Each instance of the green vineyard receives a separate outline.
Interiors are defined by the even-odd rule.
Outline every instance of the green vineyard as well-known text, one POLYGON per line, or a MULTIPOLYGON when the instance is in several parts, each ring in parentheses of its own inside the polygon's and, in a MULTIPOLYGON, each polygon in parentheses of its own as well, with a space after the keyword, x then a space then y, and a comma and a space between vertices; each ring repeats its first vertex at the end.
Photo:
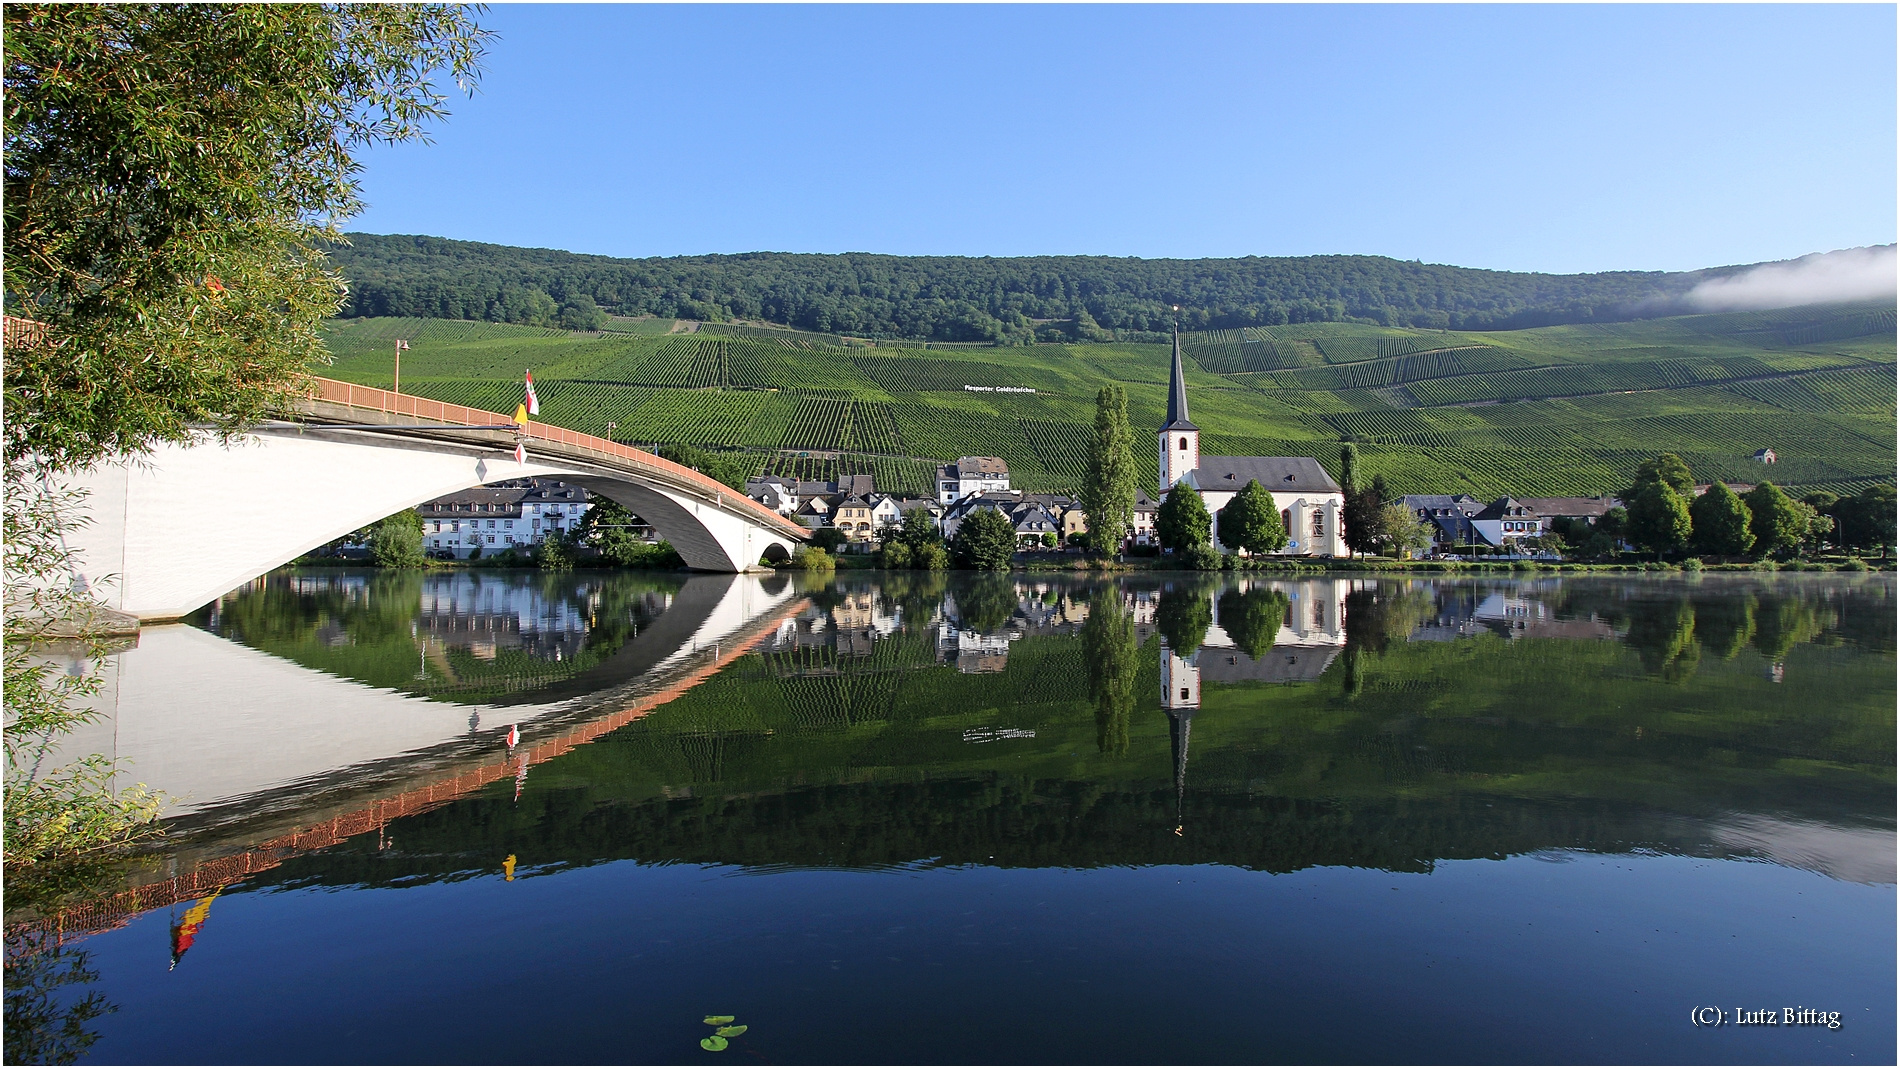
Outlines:
MULTIPOLYGON (((1795 488, 1852 489, 1894 479, 1895 345, 1892 308, 1851 307, 1713 315, 1486 333, 1397 329, 1346 323, 1307 324, 1184 335, 1190 403, 1208 455, 1313 455, 1335 473, 1341 440, 1357 441, 1367 473, 1384 474, 1393 491, 1592 495, 1625 485, 1638 459, 1666 449, 1682 454, 1698 477, 1748 481, 1768 476, 1795 488), (1772 469, 1750 459, 1762 447, 1779 455, 1772 469)), ((1096 391, 1110 381, 1126 388, 1144 486, 1156 478, 1151 434, 1164 413, 1169 347, 1158 344, 1045 344, 1018 348, 876 345, 796 331, 706 324, 693 333, 610 331, 591 334, 430 319, 337 321, 328 331, 336 378, 387 387, 395 338, 412 342, 403 362, 404 391, 507 413, 520 399, 520 375, 533 369, 546 421, 635 443, 680 443, 753 452, 760 469, 815 478, 872 471, 884 489, 928 493, 937 463, 970 454, 1003 456, 1019 488, 1073 492, 1084 477, 1096 391)))

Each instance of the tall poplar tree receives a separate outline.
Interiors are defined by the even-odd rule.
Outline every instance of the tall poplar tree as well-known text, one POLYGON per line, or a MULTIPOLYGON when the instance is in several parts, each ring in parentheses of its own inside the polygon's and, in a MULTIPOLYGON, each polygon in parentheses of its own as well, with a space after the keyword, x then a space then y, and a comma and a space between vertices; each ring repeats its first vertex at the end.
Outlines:
POLYGON ((1086 482, 1080 491, 1081 502, 1088 519, 1088 544, 1096 553, 1118 553, 1132 523, 1136 492, 1136 471, 1132 447, 1133 436, 1128 423, 1126 394, 1122 387, 1110 384, 1099 391, 1086 482))

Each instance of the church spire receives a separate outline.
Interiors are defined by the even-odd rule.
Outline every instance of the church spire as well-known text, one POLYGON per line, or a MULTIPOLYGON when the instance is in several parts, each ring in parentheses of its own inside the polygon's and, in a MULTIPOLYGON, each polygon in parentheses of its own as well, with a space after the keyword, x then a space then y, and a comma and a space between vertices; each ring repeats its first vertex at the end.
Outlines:
POLYGON ((1199 430, 1190 420, 1186 397, 1179 332, 1177 325, 1173 335, 1172 366, 1167 419, 1162 428, 1163 432, 1178 430, 1199 430))

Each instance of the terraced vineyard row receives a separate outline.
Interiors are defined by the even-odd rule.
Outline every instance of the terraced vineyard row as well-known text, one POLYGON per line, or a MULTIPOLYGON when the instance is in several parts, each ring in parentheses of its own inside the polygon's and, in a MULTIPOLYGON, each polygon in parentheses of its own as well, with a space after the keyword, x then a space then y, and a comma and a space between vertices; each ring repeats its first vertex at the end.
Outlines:
POLYGON ((1089 462, 1089 451, 1093 433, 1092 427, 1077 423, 1056 421, 1019 419, 1022 434, 1030 444, 1043 468, 1053 476, 1066 480, 1069 487, 1079 487, 1086 481, 1089 462))
POLYGON ((1878 413, 1891 410, 1897 388, 1894 366, 1889 366, 1856 368, 1832 372, 1735 384, 1728 388, 1735 393, 1792 411, 1819 413, 1845 411, 1878 413))
MULTIPOLYGON (((672 336, 645 344, 628 346, 619 359, 589 367, 586 377, 654 386, 693 389, 720 387, 745 388, 774 388, 786 379, 776 348, 765 343, 693 334, 672 336)), ((569 377, 578 377, 568 365, 560 370, 569 377)))
POLYGON ((1263 378, 1258 385, 1301 390, 1322 390, 1369 389, 1429 379, 1523 369, 1531 362, 1522 355, 1494 347, 1472 346, 1455 349, 1444 349, 1355 363, 1277 372, 1263 378))
POLYGON ((888 407, 875 402, 853 401, 806 395, 800 397, 779 444, 788 449, 844 450, 871 453, 902 453, 904 445, 888 407))
POLYGON ((565 338, 569 336, 566 330, 495 323, 400 317, 385 317, 347 320, 330 320, 324 328, 324 341, 335 355, 345 356, 371 350, 393 352, 394 341, 400 338, 411 342, 464 344, 502 339, 565 338))
MULTIPOLYGON (((1239 341, 1183 341, 1183 352, 1210 373, 1221 374, 1261 373, 1302 366, 1306 363, 1295 349, 1278 345, 1270 338, 1263 337, 1257 340, 1239 341)), ((1226 334, 1238 332, 1220 332, 1226 334)))

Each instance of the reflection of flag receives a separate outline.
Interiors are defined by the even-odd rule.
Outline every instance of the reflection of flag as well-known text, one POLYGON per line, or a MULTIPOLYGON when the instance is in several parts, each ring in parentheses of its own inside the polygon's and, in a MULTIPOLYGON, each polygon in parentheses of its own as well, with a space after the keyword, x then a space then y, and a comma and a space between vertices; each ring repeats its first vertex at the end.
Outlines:
POLYGON ((526 780, 528 769, 528 763, 524 754, 519 758, 515 780, 514 800, 518 801, 526 780))
POLYGON ((505 881, 512 882, 515 878, 514 872, 517 864, 517 856, 511 853, 504 861, 504 873, 505 881))
POLYGON ((175 967, 182 956, 193 944, 197 935, 206 921, 211 904, 222 891, 221 887, 211 895, 199 901, 188 910, 182 920, 171 927, 171 969, 175 967))
POLYGON ((520 735, 517 725, 511 725, 507 737, 507 745, 509 749, 513 749, 519 743, 520 735))
POLYGON ((530 372, 525 372, 525 405, 528 413, 532 415, 539 415, 538 400, 530 372))

